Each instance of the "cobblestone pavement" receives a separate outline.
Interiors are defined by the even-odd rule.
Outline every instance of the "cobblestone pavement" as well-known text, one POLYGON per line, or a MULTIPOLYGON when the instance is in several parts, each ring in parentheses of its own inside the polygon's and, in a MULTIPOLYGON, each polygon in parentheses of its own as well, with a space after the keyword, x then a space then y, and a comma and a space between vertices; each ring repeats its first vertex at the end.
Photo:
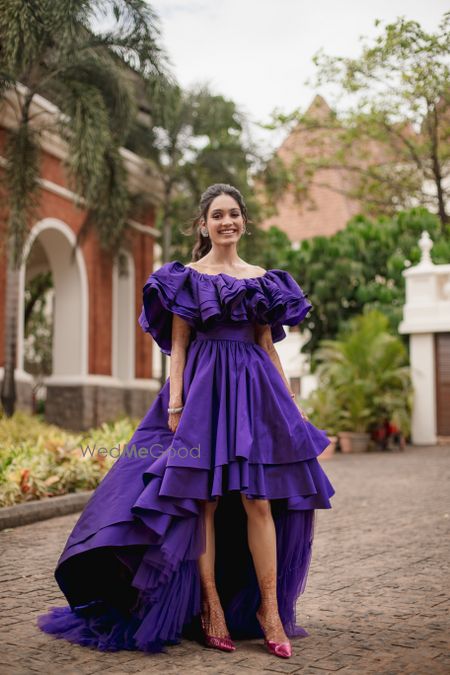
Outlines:
POLYGON ((268 655, 260 640, 241 641, 233 654, 222 653, 185 640, 180 645, 169 647, 169 654, 150 655, 137 652, 103 653, 56 639, 41 632, 35 625, 35 618, 50 606, 66 604, 53 578, 54 566, 78 514, 66 516, 0 532, 1 673, 144 673, 298 673, 316 675, 327 672, 352 673, 415 674, 450 673, 449 636, 449 500, 450 447, 408 448, 403 452, 382 452, 336 456, 322 463, 336 490, 331 510, 318 511, 313 556, 308 583, 298 605, 298 620, 310 633, 309 637, 293 639, 293 656, 286 660, 268 655))

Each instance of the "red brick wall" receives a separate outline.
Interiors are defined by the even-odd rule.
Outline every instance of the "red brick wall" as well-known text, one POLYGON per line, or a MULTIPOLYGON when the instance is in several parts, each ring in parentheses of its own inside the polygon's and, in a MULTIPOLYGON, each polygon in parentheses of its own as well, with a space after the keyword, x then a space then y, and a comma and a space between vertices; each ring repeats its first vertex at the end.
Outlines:
MULTIPOLYGON (((112 339, 112 256, 101 249, 95 233, 92 228, 80 247, 86 264, 89 291, 89 359, 88 368, 89 374, 111 375, 112 339)), ((136 378, 151 378, 151 340, 143 332, 137 322, 142 304, 142 287, 153 267, 153 238, 132 229, 128 234, 136 271, 136 292, 135 297, 136 319, 136 378)), ((61 196, 42 188, 40 195, 40 201, 37 221, 49 217, 57 218, 64 222, 77 234, 85 217, 85 211, 76 207, 69 197, 61 196)), ((41 177, 58 185, 70 189, 62 162, 57 158, 44 151, 41 156, 41 177)), ((0 254, 0 301, 0 326, 3 326, 6 255, 3 249, 5 242, 6 222, 5 193, 2 200, 0 192, 0 235, 2 243, 0 254)), ((154 226, 154 211, 149 209, 139 220, 144 224, 154 226)), ((4 334, 0 329, 0 365, 4 363, 4 334)), ((4 130, 0 129, 0 155, 4 155, 1 148, 4 144, 4 130)))
MULTIPOLYGON (((135 264, 135 294, 136 300, 135 304, 136 324, 136 340, 135 344, 136 362, 135 366, 136 378, 150 378, 152 375, 152 357, 153 341, 149 334, 144 333, 137 321, 141 312, 142 302, 142 289, 146 280, 153 269, 153 241, 149 236, 137 232, 133 242, 133 253, 135 264)), ((151 225, 148 221, 146 224, 151 225)))

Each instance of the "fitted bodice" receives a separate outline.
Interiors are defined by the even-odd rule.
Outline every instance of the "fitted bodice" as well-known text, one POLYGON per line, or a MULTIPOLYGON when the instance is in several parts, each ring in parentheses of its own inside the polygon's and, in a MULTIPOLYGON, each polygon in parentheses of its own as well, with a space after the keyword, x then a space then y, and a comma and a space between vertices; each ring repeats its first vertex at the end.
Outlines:
POLYGON ((205 331, 197 330, 192 339, 205 340, 236 340, 251 343, 255 343, 255 326, 253 322, 235 322, 233 323, 223 323, 216 325, 205 331))

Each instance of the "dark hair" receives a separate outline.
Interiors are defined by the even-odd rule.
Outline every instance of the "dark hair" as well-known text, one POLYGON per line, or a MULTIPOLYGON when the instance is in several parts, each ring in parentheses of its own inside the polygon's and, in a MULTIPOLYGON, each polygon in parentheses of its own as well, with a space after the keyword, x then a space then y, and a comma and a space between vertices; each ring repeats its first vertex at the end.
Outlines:
POLYGON ((211 248, 211 242, 210 237, 202 235, 199 225, 201 219, 207 220, 209 208, 213 200, 219 195, 224 194, 231 196, 239 205, 245 225, 249 222, 247 209, 242 195, 238 189, 231 185, 223 183, 217 183, 209 186, 202 194, 200 200, 197 214, 192 222, 191 228, 191 233, 195 231, 196 239, 191 255, 193 263, 203 257, 211 248))

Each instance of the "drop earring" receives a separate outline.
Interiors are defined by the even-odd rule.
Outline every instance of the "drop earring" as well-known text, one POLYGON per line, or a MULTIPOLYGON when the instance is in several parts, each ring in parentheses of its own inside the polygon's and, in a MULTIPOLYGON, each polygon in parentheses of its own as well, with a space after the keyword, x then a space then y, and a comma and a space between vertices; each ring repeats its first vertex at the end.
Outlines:
POLYGON ((208 231, 206 227, 202 227, 200 230, 202 235, 206 237, 209 237, 209 235, 208 231))

